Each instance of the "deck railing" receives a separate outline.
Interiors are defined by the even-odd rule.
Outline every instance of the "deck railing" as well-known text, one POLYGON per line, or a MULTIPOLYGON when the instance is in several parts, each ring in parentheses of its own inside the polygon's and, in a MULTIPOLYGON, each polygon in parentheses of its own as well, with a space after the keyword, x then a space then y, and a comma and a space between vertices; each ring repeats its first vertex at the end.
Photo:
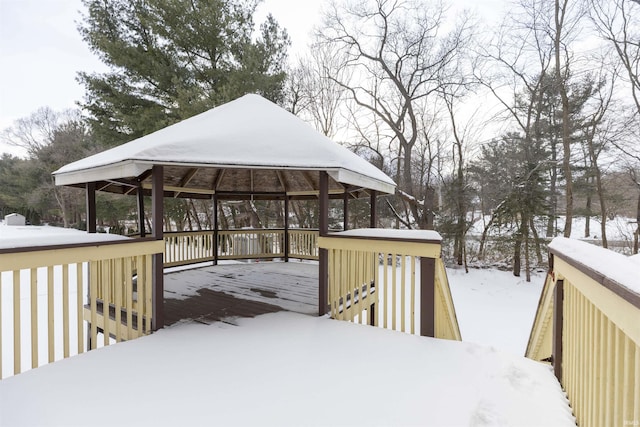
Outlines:
POLYGON ((289 257, 300 259, 314 260, 318 260, 318 239, 319 233, 317 229, 289 229, 289 257))
POLYGON ((347 232, 333 233, 326 237, 320 237, 319 242, 320 247, 328 250, 328 285, 330 313, 332 318, 372 325, 414 334, 457 340, 461 339, 454 307, 443 262, 440 257, 441 243, 438 233, 410 230, 385 230, 352 230, 347 232))
POLYGON ((164 239, 165 246, 164 253, 164 267, 170 267, 209 261, 213 260, 214 255, 213 234, 211 231, 191 231, 189 232, 164 232, 164 239))
POLYGON ((219 231, 219 259, 259 259, 281 257, 285 257, 284 244, 284 229, 278 229, 260 230, 254 229, 252 230, 229 230, 219 231))
MULTIPOLYGON (((217 259, 221 260, 242 259, 266 259, 290 257, 299 259, 318 260, 318 248, 317 243, 318 231, 310 229, 289 229, 288 234, 288 251, 286 251, 285 229, 241 229, 239 230, 218 230, 217 259)), ((215 233, 211 230, 203 230, 201 231, 175 232, 164 232, 165 248, 164 263, 165 267, 185 265, 215 260, 213 237, 215 233)))
POLYGON ((640 267, 623 256, 595 246, 579 247, 588 243, 571 242, 569 247, 566 239, 557 239, 550 245, 551 267, 546 279, 525 355, 536 360, 552 362, 555 373, 566 391, 579 426, 631 426, 640 424, 640 294, 619 282, 618 277, 626 277, 640 282, 640 267), (595 269, 594 264, 606 259, 611 265, 608 275, 595 269))
POLYGON ((97 346, 98 330, 104 331, 104 345, 108 345, 110 335, 117 340, 129 339, 150 331, 151 307, 151 254, 162 253, 162 241, 127 241, 51 246, 0 250, 0 378, 22 373, 27 365, 32 368, 80 353, 97 346), (112 314, 106 323, 102 313, 107 306, 112 314), (3 366, 3 360, 13 360, 13 366, 3 366), (12 337, 3 337, 3 331, 12 331, 12 337), (136 322, 146 322, 145 326, 138 328, 136 322), (90 321, 91 327, 87 330, 84 320, 90 321), (84 339, 87 331, 91 345, 84 339), (90 296, 85 307, 87 290, 90 296))

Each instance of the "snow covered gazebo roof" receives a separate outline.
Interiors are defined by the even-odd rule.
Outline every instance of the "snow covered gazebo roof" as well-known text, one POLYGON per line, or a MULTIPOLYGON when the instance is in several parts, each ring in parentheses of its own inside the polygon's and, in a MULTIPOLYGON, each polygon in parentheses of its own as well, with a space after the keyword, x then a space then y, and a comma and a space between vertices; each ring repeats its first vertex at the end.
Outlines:
POLYGON ((122 194, 132 192, 140 183, 145 190, 151 189, 150 172, 153 165, 162 165, 164 169, 164 189, 166 195, 185 197, 235 196, 239 195, 270 196, 286 194, 293 197, 316 196, 319 190, 319 171, 326 171, 330 177, 329 190, 332 194, 343 193, 346 184, 354 195, 365 190, 373 190, 384 193, 393 193, 396 185, 388 176, 364 159, 330 140, 297 117, 271 102, 257 95, 250 94, 130 142, 64 166, 54 173, 56 185, 80 186, 95 181, 99 190, 122 194))

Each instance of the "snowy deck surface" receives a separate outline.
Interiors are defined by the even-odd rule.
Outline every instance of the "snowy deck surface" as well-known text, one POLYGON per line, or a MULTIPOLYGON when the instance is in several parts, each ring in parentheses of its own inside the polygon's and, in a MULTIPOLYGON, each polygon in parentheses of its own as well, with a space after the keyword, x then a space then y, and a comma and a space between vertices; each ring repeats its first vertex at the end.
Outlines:
POLYGON ((220 425, 229 426, 348 425, 352 426, 403 425, 464 426, 469 425, 574 426, 575 422, 562 391, 548 366, 473 344, 431 339, 318 317, 283 312, 238 320, 238 325, 182 323, 143 338, 104 348, 39 368, 0 382, 0 424, 18 426, 130 425, 135 426, 220 425))
POLYGON ((317 314, 318 278, 318 263, 294 262, 227 263, 215 266, 208 265, 197 268, 172 270, 168 268, 165 274, 165 320, 168 325, 186 319, 192 319, 208 323, 215 321, 231 321, 239 317, 253 317, 257 315, 285 310, 305 314, 317 314))

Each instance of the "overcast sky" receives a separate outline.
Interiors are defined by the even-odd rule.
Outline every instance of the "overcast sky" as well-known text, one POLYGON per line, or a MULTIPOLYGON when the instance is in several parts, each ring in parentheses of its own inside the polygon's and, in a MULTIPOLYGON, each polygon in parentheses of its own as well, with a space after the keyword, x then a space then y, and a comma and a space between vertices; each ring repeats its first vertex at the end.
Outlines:
MULTIPOLYGON (((82 0, 0 0, 0 130, 10 126, 14 120, 28 116, 40 107, 47 106, 57 111, 75 107, 75 101, 82 99, 84 90, 76 81, 77 71, 102 71, 107 70, 88 49, 77 31, 77 23, 81 18, 82 0)), ((293 44, 291 53, 303 52, 308 42, 308 36, 313 27, 319 23, 321 6, 328 0, 265 0, 259 7, 255 22, 262 22, 267 13, 272 13, 276 19, 290 34, 293 44)), ((457 0, 455 5, 485 6, 480 14, 495 10, 495 5, 507 2, 498 0, 457 0)), ((0 145, 0 152, 21 153, 17 148, 0 145)))

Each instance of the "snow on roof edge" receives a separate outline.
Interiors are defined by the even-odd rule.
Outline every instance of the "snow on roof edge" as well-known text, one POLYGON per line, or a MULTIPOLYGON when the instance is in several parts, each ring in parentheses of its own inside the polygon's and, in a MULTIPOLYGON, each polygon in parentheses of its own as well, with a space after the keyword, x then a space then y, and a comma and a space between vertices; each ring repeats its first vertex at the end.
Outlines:
POLYGON ((80 184, 108 179, 115 179, 127 177, 135 177, 150 169, 153 165, 174 166, 178 165, 188 167, 219 168, 254 169, 279 170, 326 170, 333 179, 339 182, 391 194, 395 192, 396 185, 394 181, 387 182, 365 174, 345 168, 328 167, 324 168, 320 167, 291 166, 285 165, 278 166, 242 164, 224 164, 169 162, 154 162, 147 160, 130 159, 94 168, 88 168, 66 172, 53 171, 56 186, 80 184))

